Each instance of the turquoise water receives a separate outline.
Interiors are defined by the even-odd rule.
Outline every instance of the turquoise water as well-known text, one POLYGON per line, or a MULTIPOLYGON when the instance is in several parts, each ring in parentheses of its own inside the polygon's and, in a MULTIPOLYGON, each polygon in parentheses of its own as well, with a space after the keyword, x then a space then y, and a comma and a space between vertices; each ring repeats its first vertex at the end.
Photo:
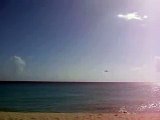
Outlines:
POLYGON ((137 112, 160 111, 160 87, 158 84, 150 83, 47 83, 19 82, 13 83, 7 82, 9 83, 0 83, 0 111, 14 111, 29 112, 33 111, 38 112, 125 112, 123 111, 132 112, 137 112))

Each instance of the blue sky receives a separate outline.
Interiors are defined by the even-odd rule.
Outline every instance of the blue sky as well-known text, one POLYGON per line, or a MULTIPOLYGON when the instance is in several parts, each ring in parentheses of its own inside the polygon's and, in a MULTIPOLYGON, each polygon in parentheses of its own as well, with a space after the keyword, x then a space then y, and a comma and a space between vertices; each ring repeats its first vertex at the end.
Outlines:
POLYGON ((144 1, 134 0, 133 1, 123 0, 118 1, 114 0, 68 0, 13 0, 1 0, 0 3, 0 60, 0 80, 28 80, 61 81, 139 81, 157 81, 159 78, 160 62, 159 33, 160 27, 159 29, 158 3, 157 5, 158 0, 148 0, 144 1), (110 72, 103 72, 107 70, 110 72))

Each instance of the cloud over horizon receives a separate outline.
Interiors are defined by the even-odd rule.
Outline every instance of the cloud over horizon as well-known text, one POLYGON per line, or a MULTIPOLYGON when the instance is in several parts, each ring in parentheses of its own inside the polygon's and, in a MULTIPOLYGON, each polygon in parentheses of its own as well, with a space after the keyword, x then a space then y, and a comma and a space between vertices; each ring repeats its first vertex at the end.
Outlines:
POLYGON ((141 79, 143 78, 147 80, 147 79, 151 82, 159 81, 160 79, 160 74, 159 76, 160 68, 160 56, 154 56, 146 63, 144 62, 143 64, 136 66, 132 66, 130 69, 131 76, 139 76, 136 78, 141 78, 141 79))
POLYGON ((17 55, 13 56, 3 65, 4 70, 1 71, 1 76, 2 74, 1 79, 4 80, 18 80, 23 79, 25 78, 26 70, 26 63, 24 59, 23 59, 19 56, 15 56, 17 55))
POLYGON ((151 63, 147 63, 139 66, 130 67, 132 68, 130 69, 132 72, 139 71, 140 72, 145 71, 156 72, 160 72, 160 56, 153 56, 153 57, 150 62, 151 63))
POLYGON ((26 63, 21 57, 17 56, 13 56, 11 59, 11 64, 13 65, 13 69, 15 69, 16 74, 19 75, 23 73, 24 73, 25 67, 26 67, 26 63))
POLYGON ((154 61, 155 59, 155 64, 156 72, 160 72, 160 56, 155 56, 154 61))

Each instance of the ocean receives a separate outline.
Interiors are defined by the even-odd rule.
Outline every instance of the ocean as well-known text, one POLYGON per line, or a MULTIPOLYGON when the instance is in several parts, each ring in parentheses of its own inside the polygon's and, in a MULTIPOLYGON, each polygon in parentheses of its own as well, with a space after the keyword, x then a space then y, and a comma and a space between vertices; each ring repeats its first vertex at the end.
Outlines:
POLYGON ((66 112, 70 113, 77 112, 117 112, 159 112, 160 110, 160 84, 156 83, 145 83, 129 82, 131 83, 125 82, 105 82, 101 83, 93 82, 95 83, 89 82, 84 83, 68 82, 28 82, 0 82, 0 111, 33 112, 66 112))

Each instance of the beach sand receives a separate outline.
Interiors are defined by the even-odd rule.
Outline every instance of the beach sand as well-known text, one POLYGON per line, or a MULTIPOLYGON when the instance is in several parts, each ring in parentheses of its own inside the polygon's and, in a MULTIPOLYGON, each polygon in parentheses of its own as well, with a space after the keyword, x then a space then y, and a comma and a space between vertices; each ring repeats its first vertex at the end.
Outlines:
POLYGON ((132 114, 126 113, 27 113, 9 112, 0 112, 0 120, 160 120, 160 114, 158 113, 130 113, 132 114))

